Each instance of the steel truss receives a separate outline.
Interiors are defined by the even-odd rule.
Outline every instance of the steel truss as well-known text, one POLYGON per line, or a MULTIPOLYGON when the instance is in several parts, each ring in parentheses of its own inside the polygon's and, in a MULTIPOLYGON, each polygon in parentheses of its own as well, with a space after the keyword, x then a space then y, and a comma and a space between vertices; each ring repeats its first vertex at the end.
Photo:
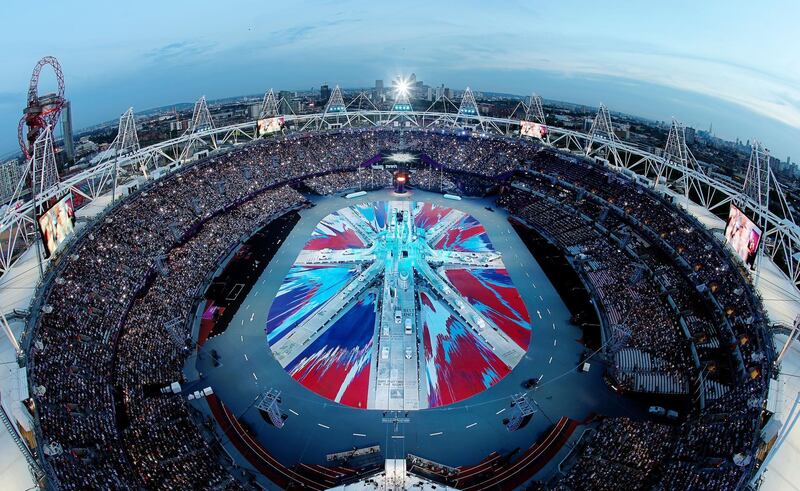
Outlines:
MULTIPOLYGON (((734 198, 734 202, 741 208, 753 216, 756 223, 762 231, 762 239, 758 247, 772 258, 776 263, 780 261, 787 263, 790 270, 797 270, 800 266, 800 254, 787 243, 786 234, 782 232, 782 227, 791 227, 795 223, 781 186, 771 169, 769 151, 758 141, 754 141, 751 149, 751 153, 742 193, 738 198, 734 198), (771 226, 769 215, 772 211, 785 218, 778 228, 771 226)), ((761 258, 759 253, 757 261, 761 258)))
POLYGON ((262 104, 262 106, 259 117, 263 119, 264 118, 273 117, 278 115, 278 105, 272 89, 269 89, 265 94, 262 104))
MULTIPOLYGON (((611 167, 629 174, 657 189, 666 188, 683 195, 709 211, 722 215, 721 209, 733 200, 757 215, 766 239, 765 251, 796 286, 800 286, 800 229, 786 208, 772 206, 727 180, 703 170, 688 150, 682 125, 674 121, 662 156, 619 140, 614 133, 610 112, 602 105, 589 133, 549 126, 546 145, 578 155, 602 159, 611 167)), ((66 177, 57 184, 46 186, 33 197, 20 190, 0 218, 0 274, 4 274, 14 266, 22 251, 30 246, 35 235, 34 209, 69 190, 90 201, 111 190, 117 181, 106 177, 118 171, 126 175, 140 174, 149 178, 148 171, 160 167, 176 168, 203 149, 215 149, 222 145, 237 145, 257 139, 256 120, 217 128, 213 124, 205 99, 201 98, 196 104, 189 130, 181 136, 145 147, 109 158, 86 170, 66 177)), ((473 130, 488 134, 518 137, 520 119, 490 117, 479 114, 470 91, 466 91, 459 107, 445 96, 438 97, 426 111, 379 111, 363 94, 346 106, 337 86, 323 112, 311 114, 285 114, 286 130, 291 132, 345 128, 389 128, 473 130), (477 114, 468 114, 460 109, 473 106, 477 114)), ((770 191, 784 204, 783 194, 771 171, 767 170, 770 191)), ((53 143, 40 145, 45 155, 53 143)), ((759 168, 755 172, 762 183, 764 171, 759 168)), ((134 120, 131 111, 122 116, 134 120)), ((538 109, 533 109, 534 120, 538 118, 538 109)), ((50 132, 44 132, 40 138, 45 138, 50 132)))
POLYGON ((525 115, 524 120, 531 121, 544 125, 546 124, 541 97, 534 93, 531 96, 525 111, 525 115))
MULTIPOLYGON (((664 152, 664 159, 677 163, 679 168, 691 169, 699 173, 704 174, 702 168, 697 162, 686 143, 685 136, 685 127, 679 122, 673 119, 664 152)), ((657 170, 658 174, 657 178, 657 182, 662 182, 662 176, 665 183, 677 183, 677 187, 683 189, 684 195, 688 198, 692 193, 700 198, 700 202, 707 208, 710 201, 710 197, 704 194, 702 189, 696 185, 695 181, 690 179, 688 174, 684 172, 679 172, 674 168, 668 167, 662 164, 657 170)))
POLYGON ((206 148, 209 149, 217 149, 218 147, 214 134, 207 140, 196 136, 200 133, 212 130, 214 129, 214 124, 204 95, 194 105, 192 117, 188 127, 184 134, 189 137, 181 151, 179 159, 183 163, 196 154, 198 149, 206 148))

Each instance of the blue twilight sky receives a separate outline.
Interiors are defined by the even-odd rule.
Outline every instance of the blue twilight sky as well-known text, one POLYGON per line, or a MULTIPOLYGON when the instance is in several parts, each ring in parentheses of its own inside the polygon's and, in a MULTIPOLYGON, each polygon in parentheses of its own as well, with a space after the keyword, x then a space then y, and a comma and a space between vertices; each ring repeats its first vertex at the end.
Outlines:
MULTIPOLYGON (((33 8, 28 1, 4 1, 0 39, 3 67, 0 78, 0 156, 16 149, 16 131, 32 67, 42 55, 55 55, 62 63, 76 128, 115 118, 130 106, 140 110, 180 102, 192 102, 201 95, 213 98, 262 92, 266 89, 305 89, 327 83, 348 86, 371 86, 376 78, 390 79, 397 74, 415 72, 426 84, 525 94, 535 91, 546 98, 595 105, 604 102, 612 109, 661 120, 673 117, 703 130, 713 123, 714 132, 723 138, 760 139, 783 161, 788 154, 800 160, 800 2, 793 0, 622 1, 519 1, 495 2, 462 0, 457 2, 303 1, 280 2, 183 0, 122 2, 40 0, 33 8), (35 21, 44 17, 39 33, 35 21)), ((43 91, 55 86, 49 73, 42 79, 43 91)))

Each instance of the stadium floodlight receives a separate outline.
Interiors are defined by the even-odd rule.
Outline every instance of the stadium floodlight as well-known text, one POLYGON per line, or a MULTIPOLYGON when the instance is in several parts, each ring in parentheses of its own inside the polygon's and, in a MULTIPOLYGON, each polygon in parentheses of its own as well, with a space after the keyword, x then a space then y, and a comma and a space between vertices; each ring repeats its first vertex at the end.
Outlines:
POLYGON ((399 76, 394 85, 395 97, 395 101, 392 107, 392 111, 412 111, 412 106, 409 97, 411 90, 411 82, 407 79, 399 76))
POLYGON ((397 83, 395 87, 396 97, 397 99, 406 98, 409 96, 410 90, 410 82, 404 78, 400 78, 397 83))

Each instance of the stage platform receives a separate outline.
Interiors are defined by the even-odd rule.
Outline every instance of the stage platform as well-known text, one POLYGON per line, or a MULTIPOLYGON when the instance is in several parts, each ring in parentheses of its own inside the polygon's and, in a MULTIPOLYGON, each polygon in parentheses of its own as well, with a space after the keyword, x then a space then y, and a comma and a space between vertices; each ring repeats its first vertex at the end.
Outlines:
MULTIPOLYGON (((354 203, 342 197, 312 198, 316 206, 300 211, 301 218, 243 301, 224 333, 206 341, 199 356, 192 358, 186 369, 187 376, 195 380, 202 373, 202 386, 211 386, 219 398, 254 434, 255 438, 280 462, 288 466, 298 463, 324 464, 326 455, 351 448, 379 444, 386 459, 403 458, 410 453, 448 465, 459 466, 477 463, 491 453, 527 449, 563 415, 581 422, 594 413, 638 418, 645 416, 646 408, 609 390, 602 379, 603 368, 600 360, 593 361, 590 373, 579 373, 576 368, 584 349, 581 330, 570 323, 570 313, 540 267, 509 223, 503 210, 495 208, 492 200, 466 198, 456 203, 437 194, 415 190, 401 197, 387 190, 371 192, 360 198, 360 202, 391 201, 423 202, 444 207, 453 207, 476 218, 485 228, 529 314, 532 328, 528 350, 510 373, 486 390, 456 403, 412 411, 391 411, 359 409, 334 402, 307 389, 287 374, 272 354, 264 331, 272 302, 314 229, 324 217, 354 203), (502 421, 511 415, 511 395, 525 391, 522 383, 531 378, 541 379, 538 387, 529 393, 538 408, 531 422, 518 431, 508 432, 502 421), (266 422, 252 402, 267 389, 281 390, 281 410, 288 417, 280 430, 266 422), (218 367, 208 354, 212 349, 219 354, 218 367), (401 422, 389 423, 395 417, 401 422)), ((202 411, 208 412, 206 403, 192 403, 202 411)))

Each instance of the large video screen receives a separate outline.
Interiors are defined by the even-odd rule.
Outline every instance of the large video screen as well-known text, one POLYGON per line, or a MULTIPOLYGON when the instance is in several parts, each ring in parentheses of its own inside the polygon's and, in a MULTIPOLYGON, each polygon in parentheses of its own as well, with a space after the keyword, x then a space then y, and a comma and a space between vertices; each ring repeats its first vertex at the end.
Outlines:
POLYGON ((258 120, 257 123, 258 136, 262 137, 266 135, 278 132, 282 130, 285 124, 285 120, 283 116, 278 117, 268 118, 258 120))
POLYGON ((38 218, 38 223, 40 228, 42 240, 45 248, 45 257, 50 257, 57 249, 74 231, 75 217, 72 194, 68 194, 62 198, 54 205, 38 218))
POLYGON ((544 139, 547 134, 547 127, 541 124, 529 121, 520 121, 520 135, 525 136, 532 137, 540 139, 544 139))
POLYGON ((762 232, 760 228, 737 207, 731 204, 728 220, 725 232, 726 241, 743 261, 751 267, 754 263, 761 238, 762 232))

